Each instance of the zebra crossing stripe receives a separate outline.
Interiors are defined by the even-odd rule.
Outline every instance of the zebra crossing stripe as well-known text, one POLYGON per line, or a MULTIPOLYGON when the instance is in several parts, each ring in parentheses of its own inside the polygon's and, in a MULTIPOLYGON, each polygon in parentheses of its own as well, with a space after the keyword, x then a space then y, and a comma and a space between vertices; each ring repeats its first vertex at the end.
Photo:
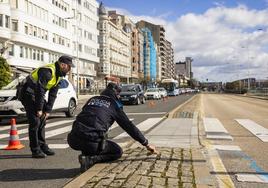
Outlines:
MULTIPOLYGON (((149 118, 144 121, 138 124, 137 127, 138 127, 140 131, 144 132, 148 130, 156 124, 162 120, 162 118, 149 118)), ((130 136, 125 132, 124 132, 114 138, 115 139, 120 139, 125 138, 130 136)))
POLYGON ((268 129, 265 128, 251 120, 247 119, 235 119, 238 123, 248 130, 254 135, 264 142, 268 142, 268 129))
POLYGON ((69 145, 67 144, 48 144, 49 148, 54 149, 65 149, 69 147, 69 145))
MULTIPOLYGON (((64 121, 59 121, 47 124, 45 127, 48 128, 57 126, 63 124, 72 122, 74 120, 62 120, 64 121)), ((20 134, 18 135, 28 133, 28 128, 26 128, 24 129, 18 130, 18 134, 20 134)), ((0 138, 8 138, 9 136, 9 134, 2 134, 1 133, 0 138)))
MULTIPOLYGON (((7 130, 11 129, 10 128, 10 125, 7 125, 3 127, 0 127, 0 131, 7 130)), ((28 123, 26 124, 20 124, 16 125, 16 128, 24 127, 30 125, 28 123)), ((47 124, 52 120, 48 119, 47 122, 47 124)))
POLYGON ((1 150, 7 147, 9 145, 0 145, 0 148, 1 150))
MULTIPOLYGON (((117 123, 118 122, 114 122, 110 128, 109 130, 111 130, 119 126, 117 123)), ((135 119, 133 118, 128 119, 131 121, 132 121, 135 119)))
MULTIPOLYGON (((9 130, 10 128, 10 126, 4 126, 6 127, 2 127, 1 126, 0 131, 6 130, 9 130)), ((21 125, 16 125, 16 128, 25 127, 23 126, 28 126, 28 124, 19 124, 21 125)))
POLYGON ((268 183, 267 177, 266 179, 263 175, 259 174, 235 174, 236 177, 238 181, 245 182, 251 182, 264 183, 268 183))
MULTIPOLYGON (((44 137, 48 138, 52 137, 68 132, 72 129, 72 125, 70 125, 60 128, 49 131, 48 130, 45 134, 47 135, 44 137)), ((21 138, 20 140, 29 140, 29 137, 23 137, 25 138, 21 138)))
POLYGON ((209 139, 218 139, 229 140, 233 140, 232 136, 230 136, 228 132, 224 127, 220 121, 216 118, 203 118, 203 121, 206 134, 206 138, 209 139))
POLYGON ((212 148, 216 150, 232 151, 241 151, 241 148, 239 146, 231 145, 212 145, 212 148))

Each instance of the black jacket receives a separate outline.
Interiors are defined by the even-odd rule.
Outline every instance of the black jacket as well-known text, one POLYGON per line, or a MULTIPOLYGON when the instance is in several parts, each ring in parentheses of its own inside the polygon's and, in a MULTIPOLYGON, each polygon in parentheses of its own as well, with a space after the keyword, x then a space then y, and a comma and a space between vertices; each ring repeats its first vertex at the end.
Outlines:
MULTIPOLYGON (((37 111, 41 111, 43 108, 45 101, 45 94, 47 91, 46 86, 48 82, 52 79, 52 74, 51 69, 47 68, 40 68, 38 72, 38 82, 36 83, 32 82, 28 75, 26 85, 24 86, 26 91, 26 95, 31 95, 35 102, 35 104, 37 111)), ((48 113, 52 111, 53 105, 57 96, 58 89, 58 85, 55 85, 57 86, 51 88, 49 91, 48 100, 45 106, 45 112, 49 112, 48 113)), ((56 65, 56 74, 57 80, 58 78, 63 76, 63 75, 60 70, 59 64, 57 62, 56 65)))
POLYGON ((78 115, 74 123, 70 134, 74 135, 82 139, 94 142, 98 142, 102 140, 104 136, 115 120, 123 130, 124 129, 133 139, 139 142, 143 145, 147 145, 148 141, 143 135, 137 127, 129 120, 127 116, 124 112, 122 106, 120 102, 116 97, 114 91, 107 89, 102 92, 100 96, 97 96, 90 99, 87 102, 83 107, 81 112, 78 115))

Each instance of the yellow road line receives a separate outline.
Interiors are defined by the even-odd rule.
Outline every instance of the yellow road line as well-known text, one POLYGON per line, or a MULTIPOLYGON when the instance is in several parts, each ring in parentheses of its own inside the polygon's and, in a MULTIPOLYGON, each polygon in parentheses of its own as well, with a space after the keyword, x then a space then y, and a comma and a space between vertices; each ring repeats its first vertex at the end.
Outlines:
MULTIPOLYGON (((224 188, 235 188, 235 185, 234 185, 232 180, 228 174, 226 169, 217 151, 217 150, 214 149, 210 141, 206 140, 203 140, 202 143, 205 147, 207 149, 211 164, 212 164, 214 172, 216 173, 216 177, 218 181, 219 185, 219 187, 224 188), (217 174, 217 172, 220 173, 222 174, 217 174)), ((201 93, 200 115, 201 116, 200 120, 202 120, 204 116, 203 105, 203 96, 201 93)), ((202 123, 201 121, 200 123, 202 123)))

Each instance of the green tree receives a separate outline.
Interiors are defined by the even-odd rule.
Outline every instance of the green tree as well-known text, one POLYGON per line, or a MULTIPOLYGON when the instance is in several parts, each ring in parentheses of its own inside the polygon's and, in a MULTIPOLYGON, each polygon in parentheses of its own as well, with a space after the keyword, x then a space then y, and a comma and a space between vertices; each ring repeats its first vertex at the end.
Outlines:
POLYGON ((0 89, 4 86, 6 86, 9 82, 10 84, 11 78, 11 69, 5 58, 4 58, 0 56, 0 89))

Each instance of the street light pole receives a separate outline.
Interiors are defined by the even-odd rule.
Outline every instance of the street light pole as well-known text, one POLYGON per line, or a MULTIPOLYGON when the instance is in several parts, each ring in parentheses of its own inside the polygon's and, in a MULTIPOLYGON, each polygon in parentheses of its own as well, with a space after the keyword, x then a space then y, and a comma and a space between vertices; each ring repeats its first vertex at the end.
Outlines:
POLYGON ((76 58, 76 91, 77 97, 78 97, 80 93, 80 89, 79 80, 80 79, 79 72, 79 48, 78 33, 79 35, 78 30, 78 19, 77 21, 78 17, 77 10, 78 10, 77 1, 76 2, 76 11, 74 16, 65 18, 66 19, 73 19, 75 22, 75 29, 74 27, 75 31, 74 33, 75 35, 75 42, 76 58))

